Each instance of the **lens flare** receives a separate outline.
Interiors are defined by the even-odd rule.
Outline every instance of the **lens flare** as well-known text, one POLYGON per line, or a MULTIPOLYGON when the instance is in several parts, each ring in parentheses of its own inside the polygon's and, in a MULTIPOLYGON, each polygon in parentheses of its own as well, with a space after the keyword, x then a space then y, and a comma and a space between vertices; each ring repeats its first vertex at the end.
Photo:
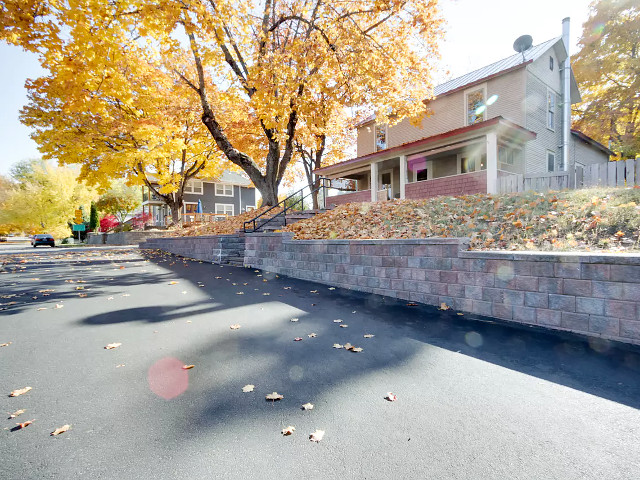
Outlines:
POLYGON ((482 335, 477 332, 473 331, 471 331, 466 334, 465 335, 465 342, 470 346, 474 348, 477 348, 483 345, 483 340, 482 335))
POLYGON ((183 369, 184 362, 175 358, 167 357, 158 361, 151 366, 148 371, 148 381, 151 391, 160 397, 166 400, 170 400, 179 396, 187 390, 189 381, 189 375, 188 371, 183 369))
POLYGON ((475 114, 477 115, 481 115, 486 109, 486 105, 481 105, 475 110, 475 114))
POLYGON ((496 94, 494 94, 486 101, 486 105, 490 106, 491 105, 495 103, 498 99, 499 96, 496 94))

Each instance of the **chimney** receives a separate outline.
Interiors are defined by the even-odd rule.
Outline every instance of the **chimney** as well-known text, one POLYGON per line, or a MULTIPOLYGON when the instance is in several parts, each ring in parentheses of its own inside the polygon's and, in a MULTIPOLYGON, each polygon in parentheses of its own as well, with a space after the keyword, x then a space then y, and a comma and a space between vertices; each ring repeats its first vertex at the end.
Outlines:
MULTIPOLYGON (((568 17, 563 19, 562 24, 562 37, 565 48, 567 52, 567 56, 564 62, 564 67, 562 72, 563 96, 562 125, 562 155, 564 171, 573 172, 569 165, 570 157, 569 151, 570 141, 571 117, 571 102, 570 79, 571 70, 570 55, 570 18, 568 17)), ((570 172, 569 179, 570 186, 573 186, 573 178, 570 172)))

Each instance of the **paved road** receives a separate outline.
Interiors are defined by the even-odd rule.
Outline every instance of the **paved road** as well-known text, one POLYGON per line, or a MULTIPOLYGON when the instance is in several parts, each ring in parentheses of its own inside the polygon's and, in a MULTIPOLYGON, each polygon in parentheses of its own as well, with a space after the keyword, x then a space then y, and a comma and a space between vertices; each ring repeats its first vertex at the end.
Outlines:
POLYGON ((217 266, 155 253, 105 248, 82 251, 46 249, 0 257, 6 263, 0 281, 1 298, 0 343, 13 342, 0 350, 0 412, 27 411, 17 419, 5 419, 0 432, 0 479, 80 478, 135 479, 160 478, 367 478, 376 479, 427 478, 636 479, 640 468, 640 355, 638 350, 554 335, 532 329, 520 330, 423 306, 411 307, 404 303, 244 269, 217 266), (360 354, 331 347, 348 342, 364 348, 360 354), (318 428, 327 432, 320 443, 311 443, 307 436, 318 428), (72 424, 71 430, 55 438, 48 434, 64 424, 72 424), (10 391, 27 386, 34 388, 20 397, 8 398, 10 391), (276 391, 285 397, 277 403, 267 402, 264 395, 276 391), (297 428, 291 437, 283 437, 279 431, 290 424, 297 428), (34 424, 12 432, 16 421, 33 420, 34 424), (393 404, 383 398, 389 390, 399 397, 393 404), (316 405, 310 412, 299 409, 306 401, 316 405), (255 384, 255 392, 242 393, 245 384, 255 384), (123 343, 118 349, 104 350, 112 342, 123 343), (184 364, 196 365, 192 370, 181 370, 184 364))

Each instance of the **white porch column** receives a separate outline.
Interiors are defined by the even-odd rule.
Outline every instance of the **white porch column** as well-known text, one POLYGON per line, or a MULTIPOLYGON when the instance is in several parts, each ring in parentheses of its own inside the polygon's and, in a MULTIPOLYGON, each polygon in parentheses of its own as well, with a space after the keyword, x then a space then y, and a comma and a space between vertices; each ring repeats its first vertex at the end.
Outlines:
POLYGON ((492 132, 486 135, 486 145, 487 167, 487 193, 492 194, 498 193, 498 160, 497 137, 496 133, 492 132))
POLYGON ((407 181, 407 155, 401 155, 400 158, 400 199, 405 199, 405 189, 407 181))
POLYGON ((377 202, 378 180, 378 164, 375 162, 371 162, 371 179, 370 183, 371 195, 371 202, 377 202))

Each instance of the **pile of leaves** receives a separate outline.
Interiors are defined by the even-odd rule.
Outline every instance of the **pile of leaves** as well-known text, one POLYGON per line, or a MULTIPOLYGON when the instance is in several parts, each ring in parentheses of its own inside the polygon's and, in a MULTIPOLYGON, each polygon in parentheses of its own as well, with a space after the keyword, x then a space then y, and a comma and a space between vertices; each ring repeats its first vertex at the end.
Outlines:
POLYGON ((471 239, 471 248, 478 250, 582 250, 603 249, 615 251, 640 249, 640 188, 603 188, 541 193, 531 192, 516 194, 495 195, 481 194, 420 200, 396 200, 387 202, 346 204, 312 218, 288 226, 286 230, 295 233, 294 239, 370 239, 448 237, 467 237, 471 239))
MULTIPOLYGON (((188 224, 183 227, 177 227, 171 231, 171 236, 193 236, 233 234, 243 229, 245 221, 249 221, 270 208, 271 207, 265 206, 258 209, 229 217, 223 220, 211 222, 192 224, 188 224)), ((259 219, 264 222, 271 214, 277 214, 281 209, 273 209, 268 216, 259 219)))

